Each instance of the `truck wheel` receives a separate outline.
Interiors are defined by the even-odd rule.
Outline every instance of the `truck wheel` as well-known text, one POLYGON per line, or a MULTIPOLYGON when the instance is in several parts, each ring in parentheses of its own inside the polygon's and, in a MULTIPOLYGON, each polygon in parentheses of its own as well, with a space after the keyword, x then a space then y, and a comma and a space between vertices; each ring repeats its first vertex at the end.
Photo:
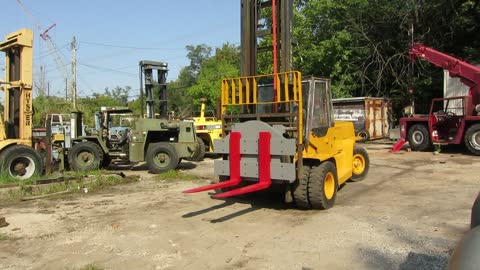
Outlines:
POLYGON ((333 207, 335 202, 338 186, 335 164, 329 161, 326 161, 317 166, 312 167, 311 176, 308 185, 309 200, 312 208, 315 209, 327 209, 333 207))
POLYGON ((308 198, 308 183, 311 176, 311 166, 305 165, 303 167, 303 176, 301 179, 297 179, 292 185, 292 193, 294 201, 297 207, 304 209, 310 209, 311 207, 308 198))
POLYGON ((103 151, 98 144, 90 141, 83 141, 72 146, 72 147, 68 154, 68 160, 71 168, 76 171, 90 171, 94 170, 99 169, 101 164, 102 164, 104 155, 103 151))
POLYGON ((352 176, 350 179, 351 181, 356 182, 363 180, 367 174, 369 169, 369 157, 367 152, 365 148, 356 146, 354 147, 353 158, 352 176))
POLYGON ((205 144, 203 140, 199 137, 197 135, 196 140, 196 149, 194 154, 192 157, 186 158, 186 160, 193 161, 199 161, 203 160, 204 157, 206 152, 205 144))
POLYGON ((0 155, 1 168, 4 173, 9 177, 25 180, 30 178, 35 175, 41 175, 44 171, 43 167, 43 163, 41 158, 39 154, 34 151, 34 149, 23 145, 14 145, 4 150, 0 155))
POLYGON ((480 155, 480 124, 473 124, 475 125, 470 126, 465 134, 464 139, 465 144, 469 152, 475 155, 480 155))
POLYGON ((361 141, 364 142, 368 140, 369 140, 369 132, 366 130, 361 130, 357 132, 357 136, 361 137, 362 138, 361 141))
POLYGON ((168 143, 162 142, 158 143, 154 143, 149 145, 146 156, 146 162, 151 172, 156 174, 165 172, 176 168, 179 162, 178 154, 177 153, 175 147, 168 143))
POLYGON ((408 138, 409 144, 412 150, 417 151, 422 151, 426 150, 430 147, 431 143, 429 134, 428 130, 426 126, 422 124, 415 124, 409 129, 408 134, 408 138))

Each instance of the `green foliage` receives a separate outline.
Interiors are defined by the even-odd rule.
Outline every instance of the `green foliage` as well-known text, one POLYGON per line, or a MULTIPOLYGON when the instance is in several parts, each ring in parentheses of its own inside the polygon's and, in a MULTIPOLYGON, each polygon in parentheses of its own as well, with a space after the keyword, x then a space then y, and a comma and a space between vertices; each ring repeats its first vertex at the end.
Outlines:
MULTIPOLYGON (((86 97, 78 98, 76 102, 77 106, 77 109, 84 113, 83 118, 84 124, 91 127, 94 126, 94 119, 93 117, 95 112, 99 111, 102 106, 128 106, 128 94, 131 89, 130 85, 123 88, 118 86, 112 89, 106 88, 105 89, 103 94, 94 93, 91 97, 86 97)), ((64 113, 68 114, 73 110, 72 103, 62 98, 50 96, 52 97, 49 97, 41 95, 33 99, 34 114, 33 119, 35 127, 45 127, 45 119, 47 114, 56 113, 64 113)))
POLYGON ((415 90, 414 97, 419 108, 426 108, 432 97, 436 97, 442 94, 442 71, 432 65, 421 62, 416 64, 413 70, 407 56, 411 41, 419 42, 435 49, 472 60, 480 59, 480 41, 476 38, 479 28, 480 6, 477 1, 413 1, 385 0, 374 1, 360 0, 298 0, 296 4, 294 35, 296 43, 294 47, 294 57, 295 69, 301 70, 305 74, 314 74, 332 78, 332 86, 335 97, 362 96, 375 96, 392 98, 403 105, 411 99, 406 93, 412 83, 415 90))
POLYGON ((170 82, 168 89, 169 101, 169 110, 174 111, 183 116, 191 116, 192 111, 195 111, 200 105, 200 98, 207 98, 207 109, 215 108, 221 93, 221 80, 227 77, 239 76, 239 65, 240 61, 239 54, 239 48, 234 45, 226 43, 220 48, 215 48, 215 55, 211 56, 212 48, 205 45, 187 46, 188 53, 187 56, 190 60, 190 65, 181 69, 177 80, 170 82))
POLYGON ((0 233, 0 241, 7 240, 9 239, 9 236, 8 235, 4 233, 0 233))
POLYGON ((58 114, 59 113, 68 113, 71 111, 65 111, 66 108, 71 108, 71 103, 62 98, 51 96, 52 97, 43 96, 39 96, 33 99, 33 112, 34 110, 33 119, 34 127, 45 127, 45 123, 46 115, 54 113, 58 114))
POLYGON ((89 264, 87 265, 83 266, 85 267, 80 268, 80 270, 100 270, 104 269, 94 264, 89 264))
POLYGON ((226 78, 239 76, 239 51, 237 47, 225 43, 223 47, 216 50, 216 55, 205 61, 200 71, 195 84, 191 87, 190 87, 188 92, 193 99, 193 102, 197 107, 200 106, 200 98, 207 98, 207 107, 214 108, 221 95, 221 85, 222 79, 226 78))

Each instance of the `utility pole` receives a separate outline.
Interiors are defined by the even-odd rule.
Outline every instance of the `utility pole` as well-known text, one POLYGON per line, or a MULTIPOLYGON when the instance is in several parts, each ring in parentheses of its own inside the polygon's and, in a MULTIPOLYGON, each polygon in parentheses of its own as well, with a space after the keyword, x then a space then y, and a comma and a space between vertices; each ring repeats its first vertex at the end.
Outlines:
POLYGON ((71 45, 72 55, 72 98, 73 109, 75 110, 76 108, 76 39, 74 35, 73 38, 71 45))
POLYGON ((40 86, 38 90, 40 95, 45 95, 45 69, 43 65, 40 65, 40 86))
POLYGON ((68 102, 68 80, 69 79, 65 78, 65 101, 68 102))

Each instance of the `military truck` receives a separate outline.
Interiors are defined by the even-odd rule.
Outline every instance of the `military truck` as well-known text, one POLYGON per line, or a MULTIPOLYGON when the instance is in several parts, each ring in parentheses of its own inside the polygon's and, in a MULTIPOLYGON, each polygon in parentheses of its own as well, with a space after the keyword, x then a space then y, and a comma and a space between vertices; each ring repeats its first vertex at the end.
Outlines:
POLYGON ((100 123, 99 127, 92 131, 86 136, 78 136, 72 140, 72 146, 68 151, 68 163, 73 170, 86 171, 108 166, 112 160, 116 159, 131 162, 146 162, 151 172, 159 173, 175 169, 182 158, 188 158, 194 155, 197 146, 195 131, 192 122, 171 121, 160 119, 137 118, 131 121, 131 126, 115 126, 114 116, 131 115, 133 111, 125 107, 103 107, 97 116, 100 123))
MULTIPOLYGON (((196 152, 198 148, 194 126, 192 122, 184 122, 166 118, 166 96, 166 83, 167 63, 142 60, 140 64, 140 74, 142 78, 141 91, 145 88, 146 98, 146 118, 131 119, 129 127, 114 128, 115 124, 114 116, 126 116, 131 117, 133 111, 125 107, 104 107, 97 115, 97 128, 85 136, 77 136, 81 131, 81 124, 75 124, 71 126, 71 148, 67 149, 69 167, 78 171, 86 171, 108 166, 112 160, 119 159, 131 162, 140 162, 145 161, 152 173, 160 173, 170 170, 175 169, 181 160, 192 157, 196 152), (155 118, 154 104, 159 103, 160 116, 165 117, 159 119, 155 118), (160 99, 154 100, 153 87, 160 87, 160 99), (157 82, 154 78, 153 70, 157 71, 157 82)), ((82 123, 78 117, 76 123, 82 123)))

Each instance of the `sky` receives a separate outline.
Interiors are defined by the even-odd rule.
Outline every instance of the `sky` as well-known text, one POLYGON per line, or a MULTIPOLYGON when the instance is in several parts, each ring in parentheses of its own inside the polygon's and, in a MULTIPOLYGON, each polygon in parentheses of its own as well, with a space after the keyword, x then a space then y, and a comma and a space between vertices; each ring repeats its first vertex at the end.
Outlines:
MULTIPOLYGON (((63 70, 71 73, 71 43, 74 35, 77 42, 77 91, 79 97, 90 96, 94 93, 103 93, 106 87, 110 88, 131 86, 132 90, 129 96, 136 97, 139 93, 139 60, 166 61, 169 69, 167 81, 176 80, 181 68, 189 65, 185 46, 205 44, 213 48, 220 47, 225 43, 240 45, 240 0, 146 0, 138 1, 99 0, 95 1, 79 0, 20 0, 27 11, 15 0, 0 0, 2 8, 2 21, 0 25, 0 39, 5 40, 5 35, 23 28, 34 29, 34 82, 39 85, 41 81, 40 68, 45 69, 45 85, 49 85, 50 95, 65 96, 65 78, 63 70), (60 53, 54 53, 49 45, 39 35, 55 23, 55 26, 47 32, 60 53), (61 69, 57 62, 62 62, 66 68, 61 69)), ((4 53, 0 57, 1 74, 0 79, 4 79, 4 53)))

